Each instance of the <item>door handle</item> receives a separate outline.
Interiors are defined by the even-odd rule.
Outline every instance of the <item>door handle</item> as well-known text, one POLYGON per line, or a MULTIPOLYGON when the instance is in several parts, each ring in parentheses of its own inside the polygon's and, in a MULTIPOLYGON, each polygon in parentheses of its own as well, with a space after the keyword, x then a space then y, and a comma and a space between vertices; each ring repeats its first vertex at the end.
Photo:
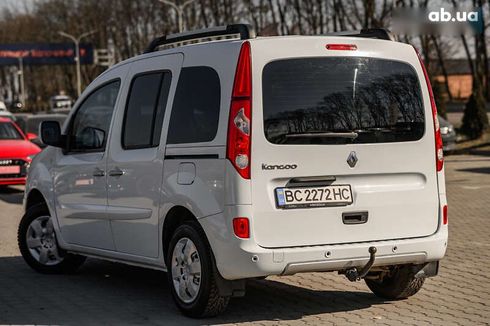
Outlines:
POLYGON ((359 212, 350 212, 342 213, 342 219, 344 224, 363 224, 367 222, 368 220, 368 212, 366 211, 363 211, 359 212))
POLYGON ((116 168, 110 171, 109 172, 109 176, 111 176, 115 177, 124 175, 125 173, 124 171, 116 167, 116 168))
POLYGON ((95 168, 93 172, 93 176, 96 177, 101 177, 105 176, 105 172, 99 168, 95 168))

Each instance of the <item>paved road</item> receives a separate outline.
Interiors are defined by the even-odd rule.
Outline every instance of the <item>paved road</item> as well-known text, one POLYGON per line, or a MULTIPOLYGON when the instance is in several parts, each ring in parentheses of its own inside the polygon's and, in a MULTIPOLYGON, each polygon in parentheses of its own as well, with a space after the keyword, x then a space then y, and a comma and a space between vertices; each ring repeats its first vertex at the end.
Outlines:
POLYGON ((490 227, 490 150, 482 150, 479 155, 452 156, 446 161, 447 189, 449 198, 450 238, 447 257, 442 264, 440 276, 428 280, 419 294, 409 299, 392 303, 382 301, 371 294, 362 282, 352 283, 333 273, 312 273, 286 277, 271 277, 266 280, 250 282, 246 297, 232 300, 227 312, 219 318, 197 321, 184 318, 178 313, 171 300, 168 285, 164 273, 95 260, 88 260, 78 274, 66 276, 36 274, 24 264, 17 251, 15 231, 21 214, 21 188, 9 188, 0 191, 0 324, 127 324, 157 324, 164 325, 245 323, 276 324, 343 324, 488 325, 490 320, 490 227))

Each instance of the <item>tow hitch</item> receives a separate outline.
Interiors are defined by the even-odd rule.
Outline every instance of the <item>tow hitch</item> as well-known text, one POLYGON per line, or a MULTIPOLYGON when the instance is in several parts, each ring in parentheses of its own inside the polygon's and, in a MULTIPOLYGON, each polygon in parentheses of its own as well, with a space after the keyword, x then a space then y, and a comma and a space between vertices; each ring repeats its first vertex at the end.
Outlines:
POLYGON ((373 246, 368 248, 370 256, 369 260, 365 266, 359 271, 356 267, 351 268, 345 271, 345 275, 348 279, 350 282, 359 281, 365 277, 368 273, 374 263, 375 259, 375 255, 377 251, 376 247, 373 246))

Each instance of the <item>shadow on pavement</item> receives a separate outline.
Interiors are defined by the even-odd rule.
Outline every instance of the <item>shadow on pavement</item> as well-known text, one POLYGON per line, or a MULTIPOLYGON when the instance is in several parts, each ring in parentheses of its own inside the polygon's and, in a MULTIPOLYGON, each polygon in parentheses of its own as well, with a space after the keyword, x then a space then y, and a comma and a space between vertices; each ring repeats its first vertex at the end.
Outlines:
POLYGON ((22 188, 16 188, 5 186, 0 186, 0 200, 10 204, 22 204, 23 197, 24 193, 24 189, 22 188))
POLYGON ((471 168, 459 169, 456 171, 467 172, 483 174, 490 174, 490 167, 474 167, 476 168, 471 168))
POLYGON ((490 157, 490 149, 488 150, 478 150, 470 151, 470 154, 475 155, 482 156, 486 156, 490 157))
POLYGON ((221 316, 212 319, 194 320, 182 316, 172 301, 165 273, 126 265, 89 259, 76 275, 42 275, 31 270, 23 261, 21 257, 2 257, 0 262, 0 324, 68 324, 72 325, 89 324, 178 324, 183 325, 246 322, 265 320, 297 320, 306 315, 311 315, 363 309, 382 302, 373 295, 362 292, 316 291, 279 282, 267 280, 249 282, 246 297, 232 299, 227 311, 221 316))

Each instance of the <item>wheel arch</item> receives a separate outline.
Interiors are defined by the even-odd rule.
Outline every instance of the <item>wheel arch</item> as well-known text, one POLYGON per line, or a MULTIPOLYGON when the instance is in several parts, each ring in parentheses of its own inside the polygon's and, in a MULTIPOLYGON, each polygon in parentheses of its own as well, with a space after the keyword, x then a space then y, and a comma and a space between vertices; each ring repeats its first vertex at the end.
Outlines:
POLYGON ((218 288, 220 295, 225 296, 243 296, 245 293, 245 280, 239 280, 229 281, 224 279, 216 265, 216 260, 212 246, 204 229, 198 219, 190 210, 183 206, 176 205, 168 211, 165 217, 162 230, 162 242, 163 258, 168 269, 168 264, 166 255, 173 232, 181 225, 187 221, 195 221, 200 228, 205 242, 207 242, 210 251, 216 284, 218 288))
POLYGON ((182 224, 187 221, 194 221, 198 222, 198 220, 194 214, 190 210, 183 206, 177 205, 169 210, 165 216, 162 231, 162 247, 164 260, 166 261, 166 255, 167 251, 173 232, 182 224))
POLYGON ((25 208, 26 211, 32 207, 39 204, 43 204, 44 205, 49 209, 48 203, 46 199, 43 195, 38 189, 35 188, 30 190, 26 197, 25 208))

